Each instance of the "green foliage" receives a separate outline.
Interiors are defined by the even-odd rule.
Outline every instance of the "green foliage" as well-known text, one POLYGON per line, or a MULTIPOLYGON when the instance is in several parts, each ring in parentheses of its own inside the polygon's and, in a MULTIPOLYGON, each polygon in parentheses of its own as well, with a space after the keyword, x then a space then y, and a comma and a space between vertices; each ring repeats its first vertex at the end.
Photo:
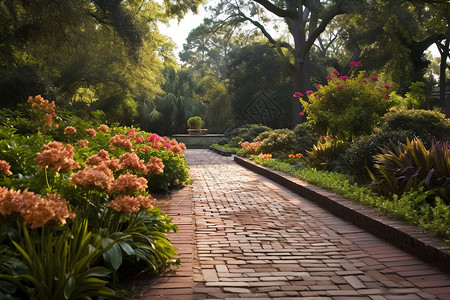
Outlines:
POLYGON ((370 134, 376 126, 380 125, 383 116, 392 105, 389 86, 380 84, 377 77, 366 78, 363 72, 349 78, 346 76, 339 77, 337 71, 334 75, 329 77, 328 85, 320 85, 315 93, 311 91, 307 92, 309 101, 304 100, 300 100, 307 114, 308 121, 311 123, 315 130, 324 135, 331 135, 346 140, 351 140, 355 137, 370 134))
POLYGON ((249 141, 250 142, 255 140, 261 133, 272 130, 271 128, 260 124, 246 124, 246 125, 236 128, 226 133, 227 137, 231 138, 230 145, 235 147, 239 145, 239 142, 249 141))
POLYGON ((395 196, 391 199, 381 196, 370 189, 366 187, 361 187, 351 181, 346 175, 334 172, 322 171, 301 166, 299 168, 290 164, 282 162, 276 159, 265 159, 255 156, 251 158, 264 166, 288 173, 306 181, 341 195, 353 201, 378 208, 389 216, 406 221, 419 226, 426 230, 442 238, 450 245, 450 206, 445 204, 439 197, 434 198, 433 205, 429 205, 431 192, 420 190, 410 193, 406 193, 400 197, 395 196))
POLYGON ((189 129, 201 129, 202 127, 203 122, 201 118, 202 117, 197 116, 193 116, 195 117, 192 117, 187 120, 187 124, 189 129))
POLYGON ((306 153, 306 150, 311 150, 316 143, 319 138, 319 134, 315 132, 310 123, 303 123, 298 125, 294 128, 294 132, 297 136, 298 145, 296 151, 303 154, 306 153))
POLYGON ((290 154, 296 151, 298 142, 297 139, 297 135, 292 130, 286 129, 277 129, 266 132, 264 132, 254 139, 262 142, 261 149, 262 153, 269 153, 276 157, 286 157, 290 154))
POLYGON ((407 137, 413 137, 412 133, 404 131, 381 131, 371 135, 362 137, 350 144, 343 154, 342 158, 339 159, 336 170, 353 176, 359 180, 357 181, 366 181, 371 180, 366 168, 369 168, 373 173, 374 169, 373 167, 374 161, 373 156, 381 153, 380 148, 390 144, 390 142, 394 142, 394 143, 406 141, 407 137))
POLYGON ((446 119, 444 114, 435 111, 416 109, 410 110, 402 110, 387 114, 385 123, 383 126, 383 131, 394 131, 399 130, 412 131, 414 135, 420 138, 426 145, 430 145, 433 137, 440 141, 450 140, 450 119, 446 119))
POLYGON ((247 141, 240 143, 240 145, 242 148, 237 153, 243 156, 257 155, 261 153, 261 149, 262 143, 261 141, 252 142, 247 142, 247 141))
POLYGON ((375 156, 376 161, 375 168, 377 171, 376 175, 371 174, 373 182, 373 188, 381 194, 391 195, 392 194, 401 195, 407 192, 419 190, 422 186, 425 190, 433 191, 437 194, 448 204, 450 204, 450 147, 449 142, 443 142, 433 141, 430 149, 428 151, 420 139, 416 138, 411 141, 407 138, 406 145, 400 143, 396 144, 391 142, 391 144, 382 148, 382 153, 375 156))
POLYGON ((344 141, 338 139, 334 139, 328 136, 320 138, 316 145, 314 145, 312 151, 306 151, 305 162, 308 166, 322 170, 333 170, 335 166, 336 161, 343 153, 348 146, 344 141))

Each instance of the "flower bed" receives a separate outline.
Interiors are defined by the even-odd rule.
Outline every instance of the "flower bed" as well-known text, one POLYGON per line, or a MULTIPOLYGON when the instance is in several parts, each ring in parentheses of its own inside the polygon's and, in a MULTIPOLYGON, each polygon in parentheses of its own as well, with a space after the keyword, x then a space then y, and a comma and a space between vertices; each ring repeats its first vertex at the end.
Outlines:
POLYGON ((189 183, 189 178, 183 153, 184 145, 168 138, 130 128, 103 125, 84 128, 69 126, 60 128, 50 121, 56 114, 45 112, 47 123, 35 134, 20 135, 7 119, 2 120, 0 150, 0 299, 76 299, 84 297, 105 297, 109 299, 122 297, 124 291, 119 286, 122 270, 145 268, 157 274, 176 262, 172 257, 177 253, 165 235, 170 231, 176 231, 177 227, 155 206, 151 192, 165 190, 189 183))

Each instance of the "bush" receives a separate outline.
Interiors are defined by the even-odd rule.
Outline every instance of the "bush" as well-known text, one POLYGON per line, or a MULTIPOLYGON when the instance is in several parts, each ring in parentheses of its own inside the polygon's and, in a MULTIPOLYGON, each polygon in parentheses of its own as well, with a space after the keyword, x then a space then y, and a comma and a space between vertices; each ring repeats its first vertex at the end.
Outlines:
POLYGON ((388 146, 384 147, 381 154, 375 156, 376 162, 375 167, 377 170, 377 174, 370 173, 373 180, 372 187, 381 194, 390 195, 392 194, 401 195, 407 192, 416 191, 422 187, 428 190, 433 191, 441 197, 446 204, 450 204, 450 142, 440 142, 433 140, 431 147, 428 151, 421 140, 417 138, 411 141, 407 139, 406 144, 397 143, 399 144, 392 143, 388 146))
POLYGON ((262 141, 261 150, 264 153, 269 153, 276 157, 287 158, 289 154, 290 154, 296 151, 298 143, 296 134, 292 130, 286 129, 276 129, 268 132, 264 132, 257 137, 255 141, 262 141))
POLYGON ((249 142, 245 141, 245 142, 240 143, 241 148, 242 147, 238 152, 239 155, 247 156, 252 155, 257 155, 261 153, 261 150, 262 142, 258 141, 259 142, 249 142))
POLYGON ((327 85, 319 85, 317 92, 307 91, 309 101, 302 100, 300 92, 294 95, 299 97, 309 121, 318 132, 324 135, 331 135, 346 140, 351 140, 355 137, 370 134, 375 126, 381 123, 383 116, 393 104, 389 94, 391 93, 389 85, 384 85, 379 83, 378 78, 374 77, 366 78, 362 72, 355 76, 348 77, 344 76, 339 77, 336 70, 333 76, 328 77, 329 80, 327 85))
POLYGON ((413 138, 412 132, 402 131, 389 131, 387 132, 378 132, 369 136, 362 137, 354 142, 346 149, 338 163, 336 170, 354 176, 359 182, 371 180, 366 168, 367 167, 373 172, 374 156, 381 153, 380 147, 390 144, 391 141, 395 143, 406 141, 407 137, 413 138))
POLYGON ((298 125, 294 128, 294 133, 296 134, 298 143, 296 152, 304 154, 306 153, 306 150, 311 150, 316 143, 320 136, 317 132, 316 133, 310 123, 303 123, 298 125))
POLYGON ((383 126, 383 131, 400 131, 398 130, 412 131, 414 135, 420 138, 425 144, 429 146, 433 137, 440 141, 445 141, 450 140, 450 119, 446 119, 444 114, 434 111, 418 109, 411 110, 404 110, 396 112, 392 112, 386 115, 386 120, 383 126))
POLYGON ((189 118, 187 121, 187 125, 189 129, 201 129, 203 124, 201 117, 197 116, 196 116, 189 118))
POLYGON ((337 160, 347 147, 347 144, 343 141, 338 139, 334 139, 328 136, 321 138, 311 151, 307 151, 307 155, 305 157, 305 162, 308 166, 322 170, 334 170, 335 166, 337 160))
POLYGON ((230 141, 230 146, 237 147, 239 144, 239 142, 250 141, 248 142, 254 141, 254 140, 257 136, 263 132, 272 130, 271 128, 260 124, 249 124, 235 129, 226 134, 231 140, 230 141))

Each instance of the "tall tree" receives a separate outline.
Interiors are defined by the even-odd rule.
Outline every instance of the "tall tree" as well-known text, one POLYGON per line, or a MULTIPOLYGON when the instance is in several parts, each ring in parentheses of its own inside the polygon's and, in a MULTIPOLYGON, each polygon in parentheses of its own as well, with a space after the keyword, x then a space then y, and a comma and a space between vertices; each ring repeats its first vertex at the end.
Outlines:
MULTIPOLYGON (((311 88, 310 50, 336 16, 353 11, 358 8, 362 1, 332 0, 325 1, 315 0, 279 0, 275 1, 263 0, 248 1, 238 0, 236 1, 222 1, 213 10, 217 16, 226 16, 217 23, 217 27, 230 26, 245 23, 251 24, 260 30, 269 42, 276 48, 278 53, 289 67, 293 78, 293 91, 304 92, 311 88), (270 32, 268 24, 273 26, 273 19, 283 20, 287 27, 289 34, 283 38, 277 37, 270 32), (288 42, 291 38, 292 43, 288 42)), ((301 106, 297 100, 292 99, 292 124, 294 125, 300 122, 302 117, 300 116, 301 106)))

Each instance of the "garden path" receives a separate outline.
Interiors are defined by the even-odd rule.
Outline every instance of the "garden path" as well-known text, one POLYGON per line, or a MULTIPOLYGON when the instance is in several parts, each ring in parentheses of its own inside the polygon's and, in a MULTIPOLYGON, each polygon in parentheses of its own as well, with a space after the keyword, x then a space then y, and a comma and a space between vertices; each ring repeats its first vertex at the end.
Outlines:
POLYGON ((234 163, 230 157, 220 156, 210 151, 193 149, 185 151, 194 185, 174 193, 168 214, 173 216, 175 222, 180 221, 180 233, 173 234, 173 242, 180 250, 182 264, 179 274, 167 273, 151 285, 143 299, 271 299, 370 299, 374 300, 391 299, 450 299, 450 276, 430 266, 422 261, 326 211, 315 204, 293 193, 269 180, 234 163), (192 210, 194 217, 189 218, 192 210))

